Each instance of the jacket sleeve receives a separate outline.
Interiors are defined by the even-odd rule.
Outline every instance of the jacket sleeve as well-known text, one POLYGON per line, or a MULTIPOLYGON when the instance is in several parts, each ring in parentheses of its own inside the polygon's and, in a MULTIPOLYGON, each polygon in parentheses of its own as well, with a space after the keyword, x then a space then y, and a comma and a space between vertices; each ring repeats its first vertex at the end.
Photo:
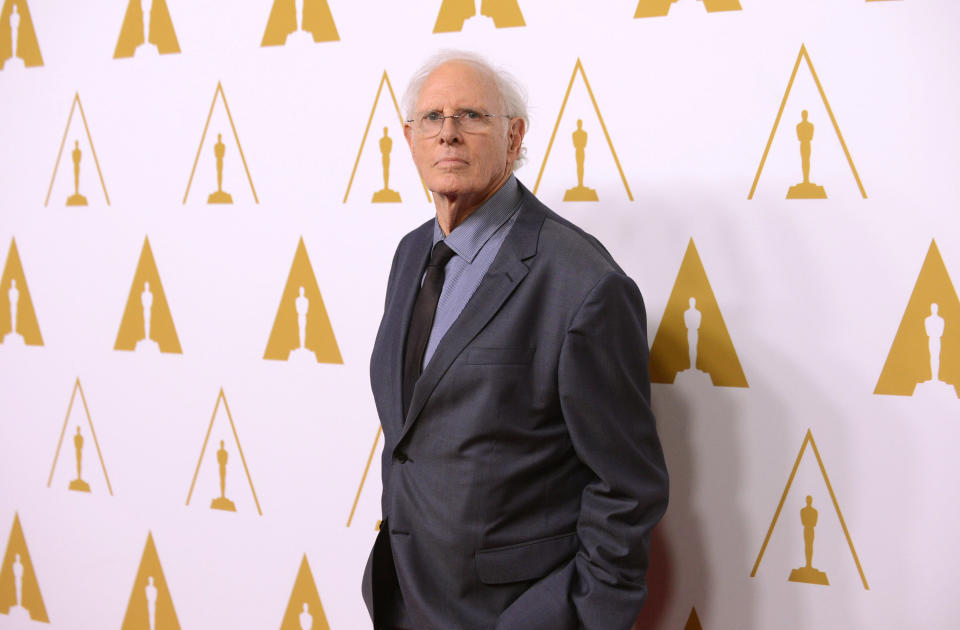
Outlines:
POLYGON ((583 629, 590 630, 629 630, 647 597, 645 576, 648 564, 650 532, 667 509, 668 475, 650 403, 646 318, 642 297, 635 283, 621 272, 609 272, 594 286, 571 321, 560 353, 558 379, 561 408, 576 455, 595 475, 583 491, 577 529, 580 547, 574 559, 570 598, 583 629))

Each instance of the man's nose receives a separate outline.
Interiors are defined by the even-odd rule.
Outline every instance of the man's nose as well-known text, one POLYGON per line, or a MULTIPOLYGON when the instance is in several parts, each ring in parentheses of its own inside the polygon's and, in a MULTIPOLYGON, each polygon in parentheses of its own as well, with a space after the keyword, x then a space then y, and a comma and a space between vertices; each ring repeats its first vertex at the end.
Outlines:
POLYGON ((451 116, 448 116, 443 120, 439 136, 442 143, 452 144, 462 141, 459 128, 458 119, 451 116))

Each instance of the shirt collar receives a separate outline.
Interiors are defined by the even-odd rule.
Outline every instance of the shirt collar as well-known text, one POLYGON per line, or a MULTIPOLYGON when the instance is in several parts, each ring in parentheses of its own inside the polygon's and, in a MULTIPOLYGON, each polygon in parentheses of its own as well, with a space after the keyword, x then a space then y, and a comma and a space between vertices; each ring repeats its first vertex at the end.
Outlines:
POLYGON ((445 238, 436 218, 434 224, 433 244, 443 240, 454 252, 468 263, 472 263, 477 254, 498 229, 514 214, 520 204, 521 196, 519 184, 515 176, 511 176, 491 198, 473 212, 445 238))

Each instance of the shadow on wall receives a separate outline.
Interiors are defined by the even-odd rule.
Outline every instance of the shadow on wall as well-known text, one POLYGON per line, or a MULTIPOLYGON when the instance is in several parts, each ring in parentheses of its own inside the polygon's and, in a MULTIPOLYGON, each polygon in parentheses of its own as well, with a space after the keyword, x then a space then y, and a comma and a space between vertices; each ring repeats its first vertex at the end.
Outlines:
POLYGON ((647 575, 649 598, 633 629, 683 630, 693 608, 697 609, 703 628, 707 630, 711 600, 730 595, 730 584, 744 584, 738 593, 743 600, 737 627, 746 630, 756 627, 749 601, 748 566, 752 549, 741 509, 741 441, 736 433, 739 426, 736 403, 740 389, 714 388, 693 390, 677 385, 654 385, 653 403, 670 476, 670 503, 665 517, 652 536, 650 569, 647 575), (712 592, 716 584, 725 584, 724 593, 712 592), (724 506, 724 510, 706 513, 710 506, 724 506), (717 549, 708 550, 708 538, 717 549))

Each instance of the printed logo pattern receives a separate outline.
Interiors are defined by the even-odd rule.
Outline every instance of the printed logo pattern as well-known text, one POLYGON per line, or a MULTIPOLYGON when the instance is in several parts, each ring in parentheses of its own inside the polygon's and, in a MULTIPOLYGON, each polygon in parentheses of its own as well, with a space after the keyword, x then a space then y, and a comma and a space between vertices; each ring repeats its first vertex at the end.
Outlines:
POLYGON ((11 238, 11 244, 0 281, 0 344, 7 348, 27 345, 42 346, 43 342, 37 318, 15 240, 11 238))
POLYGON ((7 615, 10 619, 25 622, 33 621, 50 623, 29 551, 26 543, 18 513, 16 513, 0 571, 0 613, 7 615))
MULTIPOLYGON (((219 439, 219 447, 216 451, 217 468, 219 479, 219 496, 214 495, 210 505, 211 509, 233 512, 238 511, 234 501, 227 496, 228 467, 231 463, 231 455, 238 454, 248 483, 253 501, 258 514, 262 516, 262 512, 232 415, 226 400, 222 387, 216 400, 215 407, 203 443, 186 501, 186 506, 190 504, 207 449, 221 402, 229 424, 230 434, 226 434, 226 429, 221 421, 218 430, 218 436, 225 436, 230 435, 234 438, 231 448, 236 447, 232 454, 226 446, 227 437, 219 439)), ((209 492, 214 490, 205 486, 202 492, 209 492)), ((236 462, 231 465, 236 469, 236 462)), ((230 476, 236 478, 235 474, 230 476)))
MULTIPOLYGON (((68 485, 68 490, 91 493, 90 483, 83 478, 83 462, 84 448, 86 441, 85 432, 92 438, 103 475, 104 481, 109 494, 113 495, 112 489, 103 456, 80 380, 77 377, 72 391, 65 418, 58 441, 47 485, 48 489, 52 485, 58 462, 77 394, 79 393, 85 418, 87 422, 85 430, 81 422, 75 422, 71 426, 77 429, 71 433, 72 450, 76 467, 76 479, 71 480, 68 485)), ((68 445, 68 452, 71 452, 68 445)))
POLYGON ((331 630, 306 556, 304 553, 294 584, 287 608, 279 630, 331 630))
MULTIPOLYGON (((805 60, 848 163, 854 179, 863 198, 867 198, 866 192, 821 83, 805 46, 802 44, 792 71, 768 140, 764 150, 752 185, 748 195, 748 200, 753 198, 772 144, 789 98, 795 80, 802 61, 805 60)), ((807 120, 806 110, 804 110, 802 120, 797 123, 797 135, 800 145, 803 182, 791 187, 786 195, 788 199, 826 198, 825 190, 809 181, 809 174, 811 154, 811 145, 815 126, 807 120)))
MULTIPOLYGON (((617 168, 629 200, 633 202, 633 196, 598 105, 592 89, 580 59, 578 58, 575 64, 570 81, 566 90, 550 140, 533 189, 533 194, 537 193, 551 150, 562 120, 573 85, 579 73, 587 92, 617 168)), ((578 185, 566 191, 564 201, 597 201, 596 191, 584 186, 584 170, 587 135, 582 128, 581 118, 571 136, 576 155, 578 185)))
POLYGON ((935 241, 932 240, 875 389, 874 394, 909 395, 929 395, 946 401, 960 396, 960 302, 935 241))
POLYGON ((140 257, 136 269, 114 348, 116 350, 136 351, 148 354, 167 353, 182 353, 180 344, 148 238, 145 237, 140 257))
MULTIPOLYGON (((438 15, 433 31, 435 33, 458 32, 464 28, 465 21, 477 20, 477 5, 475 0, 443 0, 438 15)), ((523 27, 525 23, 518 0, 480 0, 479 15, 491 20, 496 28, 523 27)))
POLYGON ((342 359, 314 272, 301 236, 294 258, 264 355, 264 359, 285 360, 309 363, 328 363, 343 364, 342 359))
POLYGON ((317 42, 339 41, 339 35, 327 0, 274 0, 262 41, 261 47, 300 44, 311 44, 317 42))
MULTIPOLYGON (((60 147, 58 151, 47 195, 44 204, 45 208, 49 203, 61 160, 71 129, 71 124, 75 111, 79 111, 86 139, 101 186, 106 204, 110 205, 109 196, 94 145, 81 100, 77 91, 72 102, 60 147)), ((75 135, 70 135, 73 145, 69 153, 72 162, 73 186, 74 193, 66 198, 66 206, 88 206, 87 197, 80 190, 80 176, 82 167, 89 168, 84 161, 84 151, 80 146, 80 142, 75 135)))
MULTIPOLYGON (((201 137, 182 203, 186 204, 205 142, 207 134, 217 101, 220 97, 245 174, 255 203, 260 204, 234 122, 221 82, 218 81, 201 137)), ((212 151, 216 166, 217 189, 209 194, 207 198, 207 204, 233 204, 232 195, 223 189, 223 180, 225 163, 228 157, 235 160, 235 156, 227 153, 227 146, 223 141, 223 133, 217 129, 217 139, 213 146, 212 151)), ((204 154, 204 159, 210 159, 210 154, 204 154)))
POLYGON ((5 0, 0 11, 0 70, 14 70, 29 67, 35 67, 44 65, 28 3, 24 0, 5 0))
MULTIPOLYGON (((812 435, 812 431, 808 430, 803 441, 795 462, 752 570, 750 577, 755 577, 783 508, 808 444, 816 458, 818 466, 850 551, 865 590, 869 590, 869 586, 851 537, 819 451, 812 435)), ((829 585, 826 574, 812 567, 814 533, 818 518, 818 512, 813 506, 812 496, 806 496, 806 506, 799 511, 804 531, 804 542, 806 565, 790 572, 789 581, 825 585, 829 585)))
POLYGON ((165 577, 151 532, 148 536, 131 593, 121 630, 181 630, 168 584, 165 577))
MULTIPOLYGON (((384 86, 386 85, 400 125, 400 132, 397 137, 402 139, 403 135, 402 129, 404 121, 393 88, 386 70, 384 70, 379 83, 371 111, 363 134, 358 152, 343 199, 343 203, 347 202, 367 139, 384 86)), ((389 127, 384 127, 382 136, 379 141, 384 181, 384 188, 373 194, 372 202, 400 202, 400 194, 389 188, 389 167, 393 146, 392 140, 388 135, 389 127)), ((429 203, 431 201, 431 197, 424 181, 420 178, 421 184, 429 203)))
POLYGON ((165 0, 129 0, 114 54, 114 58, 145 57, 181 52, 167 4, 165 0))
POLYGON ((715 386, 749 387, 699 255, 691 237, 651 348, 650 359, 650 378, 653 383, 673 383, 682 381, 711 382, 715 386))

